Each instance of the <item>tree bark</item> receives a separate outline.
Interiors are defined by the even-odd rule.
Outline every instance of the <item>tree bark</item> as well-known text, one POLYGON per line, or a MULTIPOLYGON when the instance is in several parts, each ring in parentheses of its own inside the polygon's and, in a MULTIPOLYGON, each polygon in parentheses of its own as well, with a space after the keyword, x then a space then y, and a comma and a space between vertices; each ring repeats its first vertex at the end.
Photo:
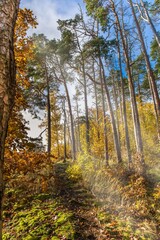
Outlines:
POLYGON ((71 134, 72 138, 71 136, 72 146, 72 156, 73 160, 76 160, 76 147, 75 142, 74 127, 73 117, 71 103, 69 94, 67 85, 65 81, 64 80, 64 85, 66 93, 69 110, 71 123, 71 134))
POLYGON ((77 148, 78 152, 81 151, 81 145, 80 130, 79 115, 79 108, 78 101, 78 97, 76 97, 76 105, 77 119, 77 148))
POLYGON ((47 91, 47 120, 48 136, 48 143, 47 150, 49 159, 50 161, 51 147, 51 109, 50 96, 50 92, 49 79, 47 71, 47 69, 45 66, 46 75, 47 91))
POLYGON ((4 188, 3 177, 4 155, 5 141, 8 127, 8 123, 13 106, 15 93, 16 78, 16 74, 14 54, 13 40, 14 34, 14 29, 16 21, 19 4, 19 0, 1 0, 0 3, 0 240, 2 240, 2 203, 4 188))
POLYGON ((115 150, 118 164, 122 162, 121 151, 119 143, 118 138, 117 130, 114 116, 112 106, 110 97, 108 88, 105 78, 105 72, 103 64, 101 58, 99 58, 101 67, 102 69, 103 78, 103 82, 105 89, 106 95, 108 106, 109 111, 111 120, 111 124, 113 133, 114 142, 115 150))
POLYGON ((150 85, 152 95, 154 104, 155 104, 155 113, 157 124, 157 125, 158 131, 157 129, 158 134, 158 138, 160 141, 160 101, 158 92, 154 74, 152 70, 150 61, 148 56, 147 51, 144 40, 140 26, 136 15, 135 12, 132 1, 130 0, 129 1, 132 12, 137 28, 139 36, 141 43, 146 64, 147 73, 150 85))
MULTIPOLYGON (((104 153, 106 164, 107 166, 108 164, 109 155, 108 152, 108 143, 107 128, 106 114, 105 107, 105 102, 104 91, 104 87, 103 82, 104 84, 105 79, 103 79, 102 69, 101 68, 101 63, 100 66, 99 73, 100 77, 101 87, 102 103, 103 120, 104 136, 104 153)), ((99 62, 101 62, 100 60, 99 58, 99 62)))
POLYGON ((122 30, 117 12, 116 11, 113 1, 111 0, 111 5, 113 12, 114 13, 118 29, 119 30, 122 42, 126 65, 128 77, 129 87, 131 102, 132 115, 133 119, 134 130, 136 145, 138 156, 139 161, 143 170, 142 171, 146 170, 145 169, 144 165, 143 152, 143 144, 142 140, 141 131, 140 125, 139 116, 136 99, 134 87, 131 70, 130 65, 130 63, 128 53, 128 49, 127 42, 122 30))
POLYGON ((88 153, 90 150, 90 138, 89 134, 90 128, 89 121, 88 110, 88 106, 87 91, 87 86, 86 75, 85 64, 85 60, 83 56, 83 54, 79 40, 78 36, 76 31, 75 30, 75 34, 77 42, 78 50, 79 48, 82 64, 82 73, 83 81, 84 93, 85 109, 85 117, 86 123, 85 121, 86 127, 86 141, 87 149, 86 149, 88 153))
POLYGON ((62 106, 64 115, 64 134, 63 138, 64 146, 64 162, 66 162, 67 154, 67 150, 66 135, 66 128, 67 122, 66 115, 65 100, 64 98, 62 105, 63 104, 62 106))
POLYGON ((129 168, 132 161, 131 156, 130 143, 128 127, 127 116, 126 105, 125 94, 124 87, 124 83, 122 71, 122 68, 121 55, 119 42, 118 35, 118 31, 116 31, 117 44, 118 52, 118 57, 120 72, 121 87, 122 99, 123 116, 124 122, 125 138, 127 154, 129 168))
POLYGON ((94 86, 94 90, 95 98, 96 112, 96 120, 98 129, 97 130, 97 135, 98 139, 100 139, 99 124, 99 113, 98 104, 97 89, 97 85, 95 81, 96 80, 95 73, 94 62, 93 64, 93 71, 92 69, 93 73, 94 84, 93 82, 94 86))
POLYGON ((143 0, 140 0, 141 4, 142 8, 143 7, 146 18, 147 19, 143 18, 141 11, 140 11, 142 19, 143 19, 149 23, 153 32, 158 45, 160 48, 160 38, 157 31, 156 30, 156 29, 152 21, 152 20, 149 15, 147 8, 146 8, 144 3, 143 0))
POLYGON ((90 131, 89 127, 90 129, 89 122, 88 107, 87 91, 87 84, 86 80, 85 67, 84 60, 82 56, 82 61, 83 61, 82 65, 83 73, 84 89, 84 96, 85 106, 85 110, 86 126, 86 136, 87 152, 91 151, 90 150, 90 144, 89 129, 90 131))
POLYGON ((118 106, 117 93, 115 79, 115 74, 113 73, 112 77, 111 75, 112 80, 113 92, 113 97, 115 105, 115 117, 117 129, 118 138, 119 142, 119 146, 121 144, 120 140, 120 136, 119 123, 118 110, 118 106))

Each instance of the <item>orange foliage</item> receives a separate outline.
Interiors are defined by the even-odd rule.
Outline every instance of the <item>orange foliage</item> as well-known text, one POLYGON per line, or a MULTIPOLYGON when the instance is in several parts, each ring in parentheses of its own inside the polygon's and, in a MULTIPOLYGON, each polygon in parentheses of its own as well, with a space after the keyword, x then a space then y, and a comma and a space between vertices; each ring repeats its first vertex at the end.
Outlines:
POLYGON ((32 11, 27 9, 19 9, 18 18, 16 23, 14 39, 15 42, 14 47, 15 57, 17 69, 17 73, 16 77, 17 83, 16 90, 15 103, 9 123, 8 132, 8 136, 6 140, 6 149, 15 149, 19 150, 24 149, 25 145, 27 142, 27 131, 28 129, 26 125, 28 123, 24 119, 21 111, 26 109, 29 106, 25 97, 25 91, 30 85, 28 76, 27 67, 28 60, 33 58, 34 54, 33 53, 33 45, 31 37, 27 37, 27 32, 30 27, 36 27, 37 24, 36 19, 33 15, 32 11))

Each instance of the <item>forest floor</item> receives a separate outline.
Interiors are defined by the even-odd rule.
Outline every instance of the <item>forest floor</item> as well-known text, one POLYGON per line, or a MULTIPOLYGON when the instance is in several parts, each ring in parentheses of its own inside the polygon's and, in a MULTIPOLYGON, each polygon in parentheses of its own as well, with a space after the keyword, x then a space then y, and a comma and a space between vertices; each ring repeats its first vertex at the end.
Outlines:
POLYGON ((120 167, 120 171, 103 168, 95 171, 94 166, 94 162, 89 162, 83 175, 78 166, 68 161, 65 163, 61 161, 57 162, 53 159, 53 162, 46 161, 46 154, 30 154, 27 159, 21 154, 14 164, 10 161, 7 162, 5 170, 6 182, 3 217, 4 221, 3 228, 3 240, 156 240, 160 239, 158 234, 159 213, 159 187, 154 188, 144 179, 140 176, 131 175, 126 175, 123 168, 120 167), (90 178, 91 186, 89 183, 90 178), (122 200, 124 201, 122 206, 122 200))
POLYGON ((43 182, 42 186, 38 191, 40 192, 35 192, 35 184, 39 185, 38 176, 34 169, 29 172, 21 172, 21 177, 10 180, 10 185, 5 195, 4 204, 4 219, 3 240, 71 240, 95 240, 93 239, 102 240, 112 239, 121 240, 122 238, 120 234, 116 229, 112 221, 108 220, 108 226, 106 230, 106 223, 101 222, 99 216, 103 216, 101 209, 91 192, 84 187, 82 179, 71 179, 67 171, 66 171, 69 165, 68 163, 59 162, 49 165, 52 168, 50 176, 47 177, 47 182, 43 182))
POLYGON ((121 238, 117 231, 112 229, 112 233, 108 232, 98 218, 98 214, 99 210, 96 201, 94 197, 89 190, 88 190, 83 186, 83 182, 77 181, 69 178, 66 172, 67 164, 57 163, 55 166, 55 178, 56 182, 57 194, 61 199, 62 202, 66 208, 73 213, 73 219, 75 231, 75 239, 78 240, 88 239, 93 240, 95 239, 100 240, 115 239, 119 240, 121 238))

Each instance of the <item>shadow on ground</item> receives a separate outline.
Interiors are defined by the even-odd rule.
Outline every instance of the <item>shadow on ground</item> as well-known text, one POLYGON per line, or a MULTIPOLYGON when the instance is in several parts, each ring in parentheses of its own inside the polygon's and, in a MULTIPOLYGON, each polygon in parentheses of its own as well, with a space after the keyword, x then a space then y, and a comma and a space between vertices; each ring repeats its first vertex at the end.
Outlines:
MULTIPOLYGON (((67 209, 73 213, 73 219, 75 234, 75 240, 93 240, 95 239, 100 240, 104 240, 111 239, 109 235, 105 230, 102 225, 99 221, 97 217, 97 211, 96 202, 92 194, 86 189, 83 186, 80 182, 74 181, 68 178, 68 176, 66 172, 68 165, 67 163, 57 163, 54 168, 55 172, 55 183, 56 195, 61 199, 62 203, 67 209)), ((119 240, 122 238, 117 238, 115 239, 119 240)))

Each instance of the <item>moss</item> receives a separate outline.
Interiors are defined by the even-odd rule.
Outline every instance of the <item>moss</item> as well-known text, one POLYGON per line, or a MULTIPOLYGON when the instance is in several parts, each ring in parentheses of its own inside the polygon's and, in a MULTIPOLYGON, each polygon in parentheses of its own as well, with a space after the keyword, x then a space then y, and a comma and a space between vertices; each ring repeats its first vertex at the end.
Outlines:
POLYGON ((60 199, 51 199, 47 201, 44 201, 44 197, 49 197, 43 194, 42 197, 39 194, 36 198, 35 196, 29 208, 15 212, 11 220, 5 228, 3 236, 3 240, 22 239, 22 235, 24 240, 39 240, 52 239, 53 236, 56 240, 61 238, 58 238, 63 236, 68 239, 73 239, 74 232, 73 227, 71 220, 72 214, 64 209, 60 204, 60 199))

